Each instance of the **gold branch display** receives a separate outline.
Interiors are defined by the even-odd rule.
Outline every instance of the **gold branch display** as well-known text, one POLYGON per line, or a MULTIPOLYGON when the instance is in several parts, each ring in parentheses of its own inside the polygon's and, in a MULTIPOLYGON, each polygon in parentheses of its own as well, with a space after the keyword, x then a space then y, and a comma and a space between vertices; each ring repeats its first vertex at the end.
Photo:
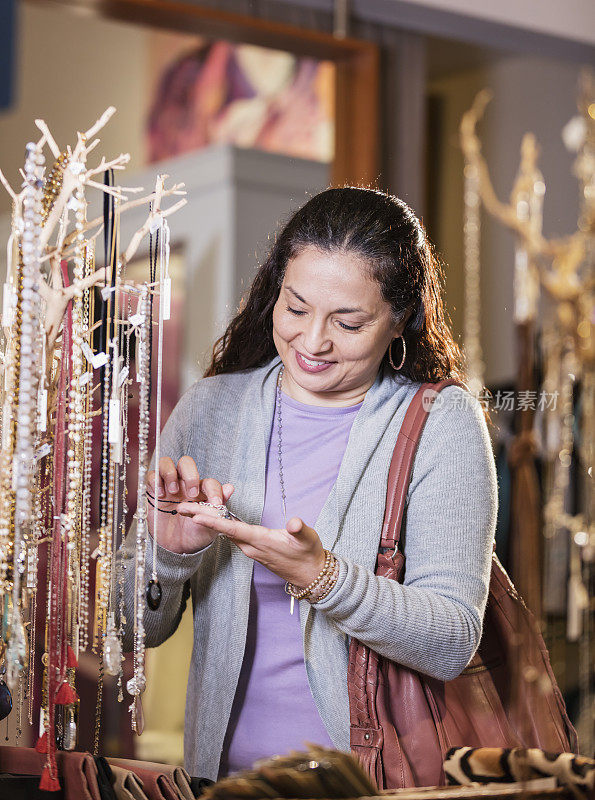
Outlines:
MULTIPOLYGON (((547 394, 560 402, 552 404, 539 402, 536 415, 529 402, 516 408, 516 430, 508 458, 512 473, 511 526, 511 572, 522 595, 538 616, 551 610, 552 600, 541 584, 549 561, 559 558, 559 543, 569 554, 565 603, 567 639, 580 642, 580 676, 581 709, 588 709, 592 697, 591 674, 593 613, 588 593, 595 553, 595 527, 591 489, 593 464, 595 393, 595 307, 593 265, 595 233, 595 75, 586 69, 581 79, 577 114, 562 132, 566 146, 576 153, 573 170, 580 187, 580 211, 576 232, 562 238, 548 239, 542 233, 545 181, 537 165, 539 152, 536 137, 528 132, 522 140, 520 165, 508 204, 497 198, 476 129, 492 96, 488 89, 480 92, 460 123, 460 142, 464 154, 466 182, 473 176, 475 195, 465 192, 466 216, 477 221, 470 240, 466 230, 466 251, 472 251, 475 280, 466 280, 466 302, 473 307, 467 313, 470 319, 480 319, 478 284, 479 264, 479 217, 477 209, 482 203, 488 213, 515 234, 514 283, 514 320, 517 336, 517 396, 537 396, 535 353, 540 341, 543 368, 542 397, 547 394), (581 507, 573 509, 568 495, 574 455, 581 507), (539 452, 545 464, 544 495, 542 502, 535 460, 539 452), (542 423, 542 437, 537 437, 536 422, 542 423)), ((471 374, 482 375, 478 326, 466 326, 465 337, 471 374)))
POLYGON ((134 678, 128 682, 134 730, 142 732, 141 696, 144 689, 144 634, 146 518, 145 484, 147 467, 153 312, 153 298, 159 296, 157 362, 161 379, 162 322, 169 318, 169 217, 187 202, 183 197, 164 209, 164 198, 184 195, 183 184, 165 188, 166 175, 157 176, 154 192, 130 202, 127 196, 143 190, 115 185, 113 176, 130 162, 128 153, 90 167, 87 159, 100 142, 95 137, 116 111, 112 106, 84 133, 77 133, 75 144, 60 150, 44 120, 35 121, 42 137, 27 144, 22 189, 18 194, 0 171, 0 180, 14 201, 2 314, 4 345, 1 367, 2 448, 0 454, 0 603, 3 672, 6 680, 0 680, 0 718, 8 715, 16 692, 19 720, 26 697, 29 723, 33 722, 34 671, 43 670, 38 752, 48 753, 40 788, 58 789, 55 747, 70 750, 76 747, 78 707, 76 676, 79 653, 91 646, 100 658, 100 677, 95 740, 98 747, 103 672, 118 676, 122 700, 122 620, 115 555, 123 540, 126 505, 125 477, 128 460, 128 401, 133 381, 130 372, 131 343, 138 342, 136 365, 139 399, 139 456, 136 560, 134 566, 139 583, 134 618, 134 678), (101 451, 99 544, 91 553, 91 463, 94 446, 101 451), (142 284, 126 279, 126 267, 147 235, 152 272, 142 284), (124 248, 120 240, 120 214, 140 205, 148 205, 146 220, 124 248), (108 196, 104 216, 88 221, 86 191, 93 187, 108 196), (45 605, 44 652, 35 651, 38 601, 45 605), (96 268, 95 242, 102 233, 106 242, 106 263, 96 268), (100 416, 100 442, 94 445, 92 418, 100 416), (91 566, 95 562, 96 602, 90 597, 91 566), (45 150, 53 157, 46 170, 45 150))

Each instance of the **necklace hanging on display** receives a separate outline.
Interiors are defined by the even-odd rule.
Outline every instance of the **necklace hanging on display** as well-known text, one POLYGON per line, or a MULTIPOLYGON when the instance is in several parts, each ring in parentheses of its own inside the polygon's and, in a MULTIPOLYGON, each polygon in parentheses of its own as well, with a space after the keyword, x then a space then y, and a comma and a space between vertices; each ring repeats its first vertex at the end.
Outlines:
POLYGON ((144 728, 144 712, 143 710, 141 696, 137 695, 134 699, 135 730, 135 731, 138 736, 142 735, 144 728))
MULTIPOLYGON (((156 272, 157 257, 159 262, 158 329, 157 358, 157 390, 155 444, 155 463, 159 465, 160 455, 161 417, 161 398, 163 363, 164 286, 165 277, 169 275, 169 226, 162 217, 157 232, 155 248, 151 258, 151 283, 153 291, 156 286, 156 272)), ((157 575, 157 549, 159 500, 156 495, 152 504, 153 510, 153 554, 152 573, 145 592, 147 604, 150 609, 155 611, 159 608, 162 597, 162 590, 157 575)), ((152 325, 153 303, 151 298, 149 320, 149 377, 151 374, 152 344, 152 325)))
POLYGON ((77 742, 77 706, 69 706, 65 708, 64 715, 62 746, 67 751, 71 751, 75 750, 77 742))
MULTIPOLYGON (((22 190, 17 194, 0 175, 13 200, 13 220, 7 248, 7 277, 4 292, 0 412, 2 432, 0 454, 0 674, 0 719, 6 719, 16 706, 16 744, 22 732, 24 712, 32 725, 37 698, 41 695, 39 740, 35 749, 46 756, 39 787, 53 791, 59 789, 56 749, 73 750, 77 748, 78 700, 75 688, 79 653, 91 646, 100 661, 93 750, 99 752, 104 673, 118 677, 122 693, 122 638, 125 624, 123 599, 126 567, 137 580, 134 598, 134 676, 130 684, 134 730, 140 734, 144 726, 141 696, 145 688, 144 657, 146 510, 143 502, 148 455, 150 368, 146 356, 151 332, 144 324, 143 378, 140 389, 138 538, 132 537, 135 554, 131 565, 119 552, 127 518, 126 471, 129 424, 127 410, 130 336, 137 326, 119 310, 125 301, 132 310, 132 298, 140 296, 145 324, 149 311, 144 294, 169 294, 169 231, 163 218, 184 205, 185 199, 162 211, 163 197, 183 193, 181 185, 165 190, 163 175, 157 177, 154 192, 127 205, 121 186, 115 186, 111 169, 123 169, 129 154, 88 169, 87 156, 100 141, 94 137, 116 110, 110 107, 86 133, 78 133, 76 144, 60 152, 44 120, 35 121, 42 133, 40 141, 27 145, 22 190), (148 230, 160 232, 153 245, 153 274, 160 263, 159 285, 126 283, 125 270, 148 230), (90 556, 93 450, 100 455, 100 540, 96 555, 90 556), (148 219, 123 249, 120 244, 119 211, 151 202, 148 219), (86 190, 89 185, 101 190, 107 195, 105 218, 86 221, 86 190), (103 222, 107 233, 105 263, 96 270, 93 243, 99 232, 89 233, 103 222), (44 631, 36 633, 39 588, 43 591, 44 631), (95 559, 98 566, 95 605, 90 594, 90 566, 95 559), (95 318, 95 288, 103 283, 101 320, 95 318), (55 161, 46 177, 43 149, 49 148, 55 161), (101 446, 94 445, 94 426, 101 432, 101 446), (34 671, 39 662, 44 669, 41 681, 34 671), (37 553, 41 543, 47 570, 37 553), (107 171, 103 184, 92 178, 107 171), (32 691, 41 682, 42 693, 32 691)), ((158 582, 150 588, 150 608, 158 606, 163 592, 158 582)), ((160 300, 160 347, 162 343, 162 320, 169 319, 169 300, 160 300)))
POLYGON ((151 610, 157 610, 160 605, 162 597, 162 590, 158 579, 151 579, 148 583, 146 593, 147 604, 151 610))
POLYGON ((112 611, 109 615, 106 635, 104 641, 104 657, 105 669, 108 674, 112 676, 118 676, 120 671, 122 662, 122 648, 115 622, 115 616, 112 611))
POLYGON ((3 677, 0 680, 0 721, 8 717, 12 710, 12 695, 10 690, 3 677))

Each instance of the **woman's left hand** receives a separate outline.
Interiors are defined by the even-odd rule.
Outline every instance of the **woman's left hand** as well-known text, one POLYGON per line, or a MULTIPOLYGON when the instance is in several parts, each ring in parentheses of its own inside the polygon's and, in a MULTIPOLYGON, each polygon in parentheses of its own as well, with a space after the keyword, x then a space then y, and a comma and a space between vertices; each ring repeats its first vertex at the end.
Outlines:
POLYGON ((316 531, 308 526, 299 517, 292 517, 287 523, 287 529, 272 529, 239 521, 225 519, 209 508, 200 507, 192 516, 193 521, 203 526, 208 527, 232 540, 248 557, 260 563, 286 581, 303 588, 313 582, 324 567, 325 559, 324 549, 316 531))

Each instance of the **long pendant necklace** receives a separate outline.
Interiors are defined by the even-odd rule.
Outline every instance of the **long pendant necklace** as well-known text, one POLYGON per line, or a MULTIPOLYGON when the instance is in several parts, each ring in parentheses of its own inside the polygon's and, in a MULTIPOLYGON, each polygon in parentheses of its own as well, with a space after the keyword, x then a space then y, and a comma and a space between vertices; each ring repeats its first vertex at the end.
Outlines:
MULTIPOLYGON (((290 597, 290 614, 293 616, 295 600, 306 599, 310 602, 317 602, 325 598, 332 590, 337 581, 339 574, 339 565, 337 560, 331 552, 324 549, 325 558, 324 565, 318 576, 307 586, 302 588, 296 586, 289 582, 285 583, 285 591, 290 597)), ((282 452, 283 448, 282 435, 282 401, 281 392, 284 366, 282 366, 278 375, 276 400, 277 404, 278 430, 278 455, 281 495, 285 524, 287 528, 286 495, 283 469, 282 452)))
MULTIPOLYGON (((169 227, 167 221, 162 218, 161 225, 157 232, 157 238, 159 253, 158 335, 157 350, 157 390, 155 422, 155 463, 159 465, 160 455, 161 421, 161 397, 163 362, 163 328, 165 313, 164 300, 165 302, 164 291, 166 274, 169 270, 167 262, 169 262, 169 227)), ((162 595, 162 590, 157 574, 157 549, 159 500, 156 493, 154 500, 153 515, 153 553, 151 577, 146 589, 147 604, 151 610, 157 610, 160 606, 162 595)), ((150 277, 154 286, 156 279, 156 269, 150 277)), ((149 349, 149 367, 151 363, 151 349, 149 349)), ((152 304, 151 302, 150 323, 152 322, 152 304)))
MULTIPOLYGON (((287 526, 286 495, 283 470, 282 450, 283 446, 282 439, 282 406, 281 393, 284 370, 284 366, 282 366, 279 373, 277 383, 277 392, 276 396, 277 402, 278 436, 278 452, 279 474, 281 497, 284 521, 284 525, 287 526)), ((290 598, 290 614, 293 615, 294 611, 295 599, 292 595, 290 598)))
POLYGON ((150 293, 146 283, 141 290, 137 311, 140 316, 138 343, 137 369, 140 377, 139 402, 138 455, 138 470, 135 557, 134 645, 133 675, 128 681, 126 687, 133 700, 129 708, 132 718, 132 728, 139 736, 144 726, 141 697, 146 685, 145 672, 145 634, 144 619, 145 597, 145 568, 147 537, 147 513, 146 480, 148 468, 149 402, 150 388, 149 355, 150 293))

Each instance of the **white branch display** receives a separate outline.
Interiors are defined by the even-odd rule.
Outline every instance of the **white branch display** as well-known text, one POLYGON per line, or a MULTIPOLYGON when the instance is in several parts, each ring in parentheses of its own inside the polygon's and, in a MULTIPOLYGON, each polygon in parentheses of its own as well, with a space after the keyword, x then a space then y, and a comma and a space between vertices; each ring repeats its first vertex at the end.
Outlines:
MULTIPOLYGON (((13 201, 12 231, 7 245, 8 263, 4 287, 2 324, 6 346, 1 356, 2 447, 0 453, 0 615, 3 619, 6 671, 9 690, 17 695, 20 715, 26 684, 31 698, 36 669, 43 673, 42 733, 36 748, 48 756, 39 788, 57 789, 56 741, 65 750, 76 746, 76 670, 79 652, 91 645, 110 674, 117 674, 122 696, 122 613, 115 554, 122 545, 126 513, 126 466, 128 462, 128 402, 131 386, 131 336, 142 343, 142 363, 137 365, 141 401, 140 430, 133 438, 144 443, 139 465, 141 493, 148 462, 146 443, 151 375, 152 304, 161 287, 154 277, 158 252, 160 274, 167 274, 168 249, 157 245, 170 239, 167 219, 186 204, 183 184, 165 187, 166 175, 157 175, 154 192, 130 201, 127 196, 144 192, 142 188, 119 185, 113 180, 130 162, 129 154, 101 158, 94 166, 87 161, 101 141, 96 136, 116 112, 110 106, 86 132, 76 134, 76 143, 61 150, 44 119, 35 120, 41 139, 27 144, 22 189, 16 192, 0 171, 0 181, 13 201), (101 418, 101 454, 99 544, 91 553, 92 418, 101 418), (130 281, 125 270, 145 238, 149 237, 150 269, 145 282, 130 281), (146 204, 147 218, 126 244, 120 242, 120 218, 122 213, 146 204), (48 575, 49 579, 45 635, 34 637, 37 589, 48 575), (86 191, 99 191, 108 196, 105 216, 88 221, 86 191), (108 263, 95 266, 95 242, 103 234, 108 263), (90 569, 95 562, 97 594, 95 605, 90 598, 90 569), (162 204, 170 197, 180 198, 166 208, 162 204), (49 150, 50 160, 46 170, 44 150, 49 150)), ((136 560, 134 568, 141 583, 135 601, 135 682, 130 684, 134 730, 142 732, 141 694, 144 690, 144 632, 141 628, 144 609, 144 564, 136 560)), ((99 691, 95 743, 98 750, 102 695, 99 691)), ((29 722, 33 720, 32 700, 28 703, 29 722)))

